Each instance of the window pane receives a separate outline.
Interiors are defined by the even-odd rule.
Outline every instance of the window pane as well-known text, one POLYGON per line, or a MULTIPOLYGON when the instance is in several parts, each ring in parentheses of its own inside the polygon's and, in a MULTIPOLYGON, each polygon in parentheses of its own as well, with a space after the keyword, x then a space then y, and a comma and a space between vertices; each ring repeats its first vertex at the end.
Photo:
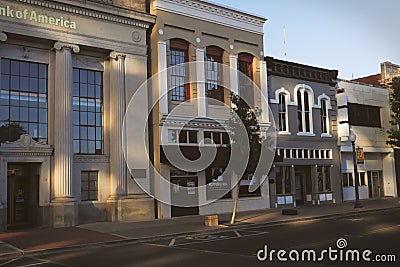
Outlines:
POLYGON ((197 137, 197 131, 189 131, 189 143, 196 143, 198 142, 197 137))
POLYGON ((20 67, 20 76, 29 76, 29 64, 26 62, 21 62, 20 67))
POLYGON ((186 143, 188 142, 187 137, 187 131, 183 130, 181 130, 179 134, 179 143, 186 143))
POLYGON ((10 72, 10 60, 6 59, 2 59, 1 62, 1 73, 4 74, 9 74, 10 72))

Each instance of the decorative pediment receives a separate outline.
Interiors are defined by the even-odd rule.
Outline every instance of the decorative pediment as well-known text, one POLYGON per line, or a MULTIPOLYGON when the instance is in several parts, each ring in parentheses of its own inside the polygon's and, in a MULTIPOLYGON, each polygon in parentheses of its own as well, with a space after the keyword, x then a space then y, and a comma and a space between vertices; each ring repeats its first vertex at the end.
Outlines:
POLYGON ((6 142, 0 144, 0 154, 7 155, 12 154, 21 156, 22 155, 26 155, 49 156, 53 154, 53 149, 50 145, 35 141, 29 134, 22 134, 19 139, 13 142, 6 142))

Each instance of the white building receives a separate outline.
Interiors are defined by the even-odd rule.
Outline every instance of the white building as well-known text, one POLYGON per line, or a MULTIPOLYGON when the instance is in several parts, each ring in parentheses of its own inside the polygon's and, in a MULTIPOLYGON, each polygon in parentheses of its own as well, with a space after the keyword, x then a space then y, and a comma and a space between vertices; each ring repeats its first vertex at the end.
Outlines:
POLYGON ((384 87, 379 87, 352 81, 340 80, 338 84, 339 88, 337 95, 338 115, 338 132, 341 160, 343 200, 346 201, 355 199, 355 190, 354 169, 351 144, 349 140, 349 131, 352 130, 356 136, 355 146, 363 148, 365 157, 364 164, 358 164, 359 182, 359 189, 360 199, 391 197, 397 197, 396 184, 394 153, 393 149, 386 144, 388 130, 391 126, 389 122, 390 118, 389 95, 388 89, 384 87))

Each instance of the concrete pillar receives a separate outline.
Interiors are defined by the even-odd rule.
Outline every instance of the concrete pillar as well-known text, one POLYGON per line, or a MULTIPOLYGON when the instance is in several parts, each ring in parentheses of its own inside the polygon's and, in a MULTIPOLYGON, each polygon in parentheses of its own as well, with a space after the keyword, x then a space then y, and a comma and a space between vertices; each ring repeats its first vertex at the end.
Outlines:
POLYGON ((262 111, 261 116, 261 121, 265 123, 269 123, 269 113, 268 98, 268 94, 267 75, 267 66, 266 61, 261 61, 260 64, 260 88, 262 93, 261 106, 262 111))
POLYGON ((72 135, 72 89, 73 81, 72 52, 78 53, 80 49, 77 45, 66 43, 56 42, 54 48, 56 52, 55 65, 55 118, 57 118, 54 123, 55 140, 54 147, 54 171, 53 182, 54 198, 51 204, 53 227, 60 227, 73 226, 77 224, 77 205, 73 195, 72 163, 73 161, 72 135))
POLYGON ((237 68, 238 60, 238 56, 236 55, 229 55, 230 67, 230 89, 231 89, 233 93, 238 94, 239 90, 239 86, 238 81, 239 83, 238 76, 238 72, 237 68))
POLYGON ((163 114, 168 114, 168 82, 167 77, 168 79, 167 68, 167 47, 166 42, 162 41, 158 41, 158 73, 159 71, 158 77, 159 99, 160 113, 163 114))
MULTIPOLYGON (((0 156, 0 231, 2 231, 6 229, 6 219, 7 217, 5 204, 7 200, 6 196, 7 194, 7 190, 8 189, 4 188, 6 184, 6 180, 2 180, 7 178, 7 172, 2 169, 6 168, 7 165, 4 159, 4 165, 0 156)), ((0 41, 3 42, 7 40, 7 36, 4 32, 0 32, 0 41)))
POLYGON ((293 165, 291 165, 291 170, 290 174, 291 178, 291 188, 292 194, 294 198, 293 203, 295 208, 297 206, 296 199, 297 198, 296 191, 296 185, 295 170, 295 166, 293 165))
POLYGON ((126 165, 122 149, 124 143, 122 138, 123 128, 123 122, 126 108, 125 99, 125 59, 126 55, 114 51, 110 53, 111 68, 110 71, 110 116, 110 171, 110 194, 111 198, 117 198, 121 196, 126 196, 127 192, 127 184, 126 165))
POLYGON ((207 115, 207 103, 205 98, 206 94, 206 89, 205 84, 206 80, 205 69, 205 53, 204 49, 200 48, 196 48, 196 69, 197 79, 198 101, 198 116, 201 117, 206 117, 207 115))

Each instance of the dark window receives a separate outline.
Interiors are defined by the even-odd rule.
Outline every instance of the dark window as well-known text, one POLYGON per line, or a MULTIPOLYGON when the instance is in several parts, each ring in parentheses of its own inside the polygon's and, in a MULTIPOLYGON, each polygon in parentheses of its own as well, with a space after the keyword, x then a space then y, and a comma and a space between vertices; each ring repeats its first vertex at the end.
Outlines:
POLYGON ((222 76, 222 72, 223 72, 221 67, 223 54, 223 50, 217 47, 211 46, 213 47, 207 47, 206 52, 207 52, 206 57, 207 77, 206 92, 208 98, 212 98, 210 102, 212 104, 222 104, 224 101, 224 96, 223 87, 220 85, 223 83, 222 76), (219 101, 212 101, 213 98, 219 101))
POLYGON ((213 199, 224 198, 231 198, 231 190, 230 192, 231 179, 229 175, 221 175, 225 172, 225 168, 215 167, 209 167, 205 170, 206 180, 206 185, 207 185, 206 189, 206 194, 207 200, 213 199))
POLYGON ((254 98, 253 89, 254 91, 253 82, 253 56, 249 54, 245 53, 240 53, 238 59, 238 67, 239 71, 243 73, 243 74, 239 75, 239 91, 240 95, 247 103, 251 108, 254 107, 254 98))
POLYGON ((182 40, 174 39, 170 41, 170 66, 176 66, 172 68, 171 67, 169 76, 170 76, 171 89, 169 93, 171 101, 185 101, 189 99, 190 93, 190 86, 188 82, 188 70, 186 65, 179 65, 188 62, 188 56, 189 44, 182 40))
POLYGON ((192 144, 198 143, 198 131, 192 130, 181 130, 179 133, 179 143, 194 143, 192 144))
POLYGON ((93 201, 98 200, 98 172, 96 171, 82 171, 81 174, 81 200, 84 201, 93 201))
POLYGON ((240 198, 246 197, 250 197, 261 196, 261 186, 258 187, 255 191, 251 192, 249 190, 249 186, 252 182, 253 176, 253 174, 248 174, 248 175, 244 177, 240 180, 239 195, 240 198))
POLYGON ((276 168, 276 194, 288 194, 292 193, 291 179, 290 174, 291 171, 289 166, 280 166, 276 168))
POLYGON ((302 105, 303 101, 302 100, 302 95, 300 91, 300 89, 297 93, 298 104, 297 108, 298 122, 298 130, 299 132, 303 132, 303 126, 302 105))
POLYGON ((321 100, 321 107, 320 111, 321 123, 321 132, 324 133, 328 133, 328 118, 327 101, 325 100, 321 100))
POLYGON ((310 109, 309 96, 307 91, 304 91, 304 110, 305 130, 306 132, 310 132, 310 109))
POLYGON ((286 98, 285 94, 281 93, 280 95, 279 93, 279 107, 278 105, 279 113, 279 131, 288 131, 287 126, 287 113, 286 98))
POLYGON ((380 108, 375 106, 361 105, 360 104, 348 103, 348 109, 349 123, 352 125, 356 126, 375 127, 380 128, 381 126, 380 112, 380 108))
POLYGON ((73 70, 73 146, 75 154, 103 154, 103 97, 102 72, 75 68, 73 70))
POLYGON ((47 88, 48 84, 47 71, 47 65, 45 64, 6 59, 1 59, 1 76, 0 99, 0 125, 13 125, 20 126, 23 130, 31 135, 33 139, 43 142, 47 142, 47 88))
MULTIPOLYGON (((224 132, 217 132, 205 131, 204 134, 204 138, 210 139, 215 143, 213 144, 219 145, 223 144, 225 145, 230 144, 230 139, 228 133, 224 132)), ((212 144, 212 142, 210 141, 206 141, 205 144, 212 144)))

